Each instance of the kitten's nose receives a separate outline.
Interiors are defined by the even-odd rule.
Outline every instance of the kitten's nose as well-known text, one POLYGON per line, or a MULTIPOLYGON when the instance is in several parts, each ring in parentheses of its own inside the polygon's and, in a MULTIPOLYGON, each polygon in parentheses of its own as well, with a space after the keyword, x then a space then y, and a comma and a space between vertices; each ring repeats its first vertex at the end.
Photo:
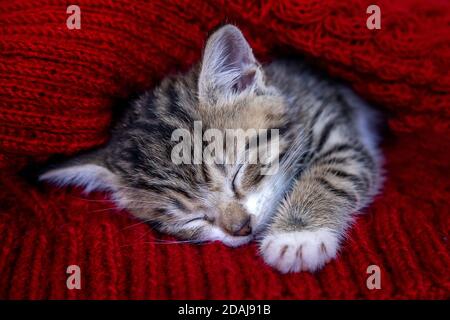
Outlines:
POLYGON ((251 221, 251 215, 249 215, 242 205, 236 202, 232 202, 226 206, 226 207, 221 213, 218 220, 218 224, 224 231, 233 236, 249 236, 252 232, 251 221))
POLYGON ((250 215, 244 222, 242 225, 235 229, 237 229, 238 230, 234 230, 232 234, 235 236, 247 236, 251 234, 252 230, 251 224, 251 220, 250 215))

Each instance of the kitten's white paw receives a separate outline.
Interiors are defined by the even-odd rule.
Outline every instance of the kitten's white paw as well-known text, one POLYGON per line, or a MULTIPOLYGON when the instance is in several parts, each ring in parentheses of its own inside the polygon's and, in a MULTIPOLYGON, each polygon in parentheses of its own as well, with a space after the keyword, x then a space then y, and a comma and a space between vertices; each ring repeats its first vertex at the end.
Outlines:
POLYGON ((300 231, 279 233, 266 236, 261 243, 260 250, 265 262, 277 269, 283 273, 305 271, 313 272, 319 269, 336 256, 339 244, 339 240, 336 234, 325 228, 314 231, 300 231))

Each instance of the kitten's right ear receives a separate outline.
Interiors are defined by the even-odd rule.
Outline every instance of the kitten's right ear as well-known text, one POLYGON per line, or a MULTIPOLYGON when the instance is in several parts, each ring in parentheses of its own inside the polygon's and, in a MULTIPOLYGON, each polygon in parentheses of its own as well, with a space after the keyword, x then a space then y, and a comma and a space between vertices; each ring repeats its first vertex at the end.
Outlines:
POLYGON ((222 98, 229 98, 246 90, 249 92, 257 87, 262 81, 262 73, 258 63, 253 55, 252 50, 239 29, 232 25, 226 25, 218 30, 210 36, 205 48, 198 84, 199 96, 202 102, 209 103, 213 103, 222 98))
POLYGON ((104 162, 104 150, 97 150, 84 155, 81 155, 45 172, 39 176, 39 181, 46 181, 61 186, 65 186, 70 185, 82 187, 86 193, 94 191, 116 191, 119 184, 117 175, 107 168, 104 162))

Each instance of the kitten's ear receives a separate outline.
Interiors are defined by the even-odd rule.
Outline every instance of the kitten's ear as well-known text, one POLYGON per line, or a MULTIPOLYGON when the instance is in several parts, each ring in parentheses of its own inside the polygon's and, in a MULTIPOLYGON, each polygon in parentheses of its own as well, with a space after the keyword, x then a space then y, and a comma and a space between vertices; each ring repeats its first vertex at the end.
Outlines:
POLYGON ((45 172, 39 176, 39 181, 46 181, 61 186, 65 186, 69 185, 82 187, 86 193, 94 191, 116 191, 118 186, 118 178, 104 163, 104 150, 99 150, 83 155, 81 155, 45 172))
POLYGON ((205 102, 215 102, 221 97, 228 97, 234 94, 238 94, 245 90, 250 90, 255 89, 262 77, 259 65, 254 56, 251 48, 238 28, 231 25, 226 25, 210 36, 205 48, 199 79, 199 97, 205 102))

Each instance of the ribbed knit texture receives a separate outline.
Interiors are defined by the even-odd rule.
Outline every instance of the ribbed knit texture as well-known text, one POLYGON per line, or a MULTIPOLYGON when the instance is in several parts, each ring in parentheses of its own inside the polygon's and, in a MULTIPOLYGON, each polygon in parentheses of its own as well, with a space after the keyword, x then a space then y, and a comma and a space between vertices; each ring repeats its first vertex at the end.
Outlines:
POLYGON ((450 132, 450 3, 446 1, 376 1, 382 12, 382 30, 366 29, 366 8, 373 1, 269 1, 185 1, 77 0, 81 10, 81 30, 67 30, 67 2, 54 0, 0 0, 0 187, 0 298, 20 299, 109 298, 155 299, 216 298, 274 299, 281 298, 375 298, 450 298, 449 266, 450 132), (70 154, 99 145, 107 141, 112 112, 127 97, 151 88, 170 72, 185 70, 200 57, 204 42, 210 30, 225 22, 235 23, 241 28, 262 62, 278 56, 301 54, 308 56, 332 75, 350 82, 354 89, 386 113, 390 131, 384 142, 387 181, 383 192, 356 222, 338 258, 315 275, 307 273, 281 275, 264 264, 254 244, 232 250, 218 243, 203 245, 160 244, 161 239, 174 240, 156 233, 124 212, 119 212, 100 194, 85 196, 75 189, 62 190, 29 182, 15 173, 29 163, 40 163, 54 153, 70 154), (82 290, 68 290, 66 286, 66 267, 79 264, 82 274, 82 290), (381 268, 381 290, 368 290, 366 268, 374 263, 381 268))

